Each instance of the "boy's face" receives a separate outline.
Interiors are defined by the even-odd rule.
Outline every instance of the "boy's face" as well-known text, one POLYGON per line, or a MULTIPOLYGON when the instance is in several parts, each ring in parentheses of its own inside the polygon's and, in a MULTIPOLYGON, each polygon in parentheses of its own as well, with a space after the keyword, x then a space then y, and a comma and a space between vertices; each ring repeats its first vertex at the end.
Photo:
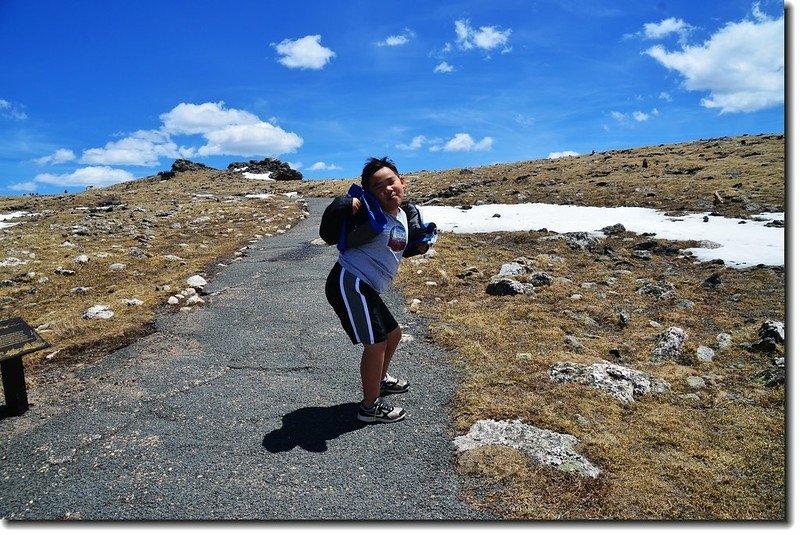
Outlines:
POLYGON ((370 186, 369 190, 378 200, 383 210, 392 213, 396 213, 403 199, 405 188, 405 179, 397 174, 388 167, 383 167, 373 174, 369 182, 370 186))

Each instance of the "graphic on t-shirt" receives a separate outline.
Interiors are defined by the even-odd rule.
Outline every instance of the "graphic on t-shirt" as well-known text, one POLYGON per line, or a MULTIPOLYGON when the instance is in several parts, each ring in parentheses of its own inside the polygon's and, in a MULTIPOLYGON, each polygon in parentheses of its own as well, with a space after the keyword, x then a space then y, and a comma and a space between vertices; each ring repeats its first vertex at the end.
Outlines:
POLYGON ((392 251, 399 252, 404 251, 407 244, 407 238, 405 228, 401 225, 395 225, 391 230, 389 235, 388 246, 392 251))

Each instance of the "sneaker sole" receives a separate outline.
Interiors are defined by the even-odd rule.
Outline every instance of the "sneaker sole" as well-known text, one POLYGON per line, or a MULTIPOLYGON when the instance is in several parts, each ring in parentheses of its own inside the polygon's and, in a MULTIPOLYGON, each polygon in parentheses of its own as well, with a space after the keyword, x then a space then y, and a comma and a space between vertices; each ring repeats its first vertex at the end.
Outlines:
POLYGON ((397 418, 393 419, 383 419, 372 416, 366 416, 361 414, 357 414, 357 419, 363 422, 370 423, 391 423, 400 421, 404 419, 406 415, 405 412, 397 418))
POLYGON ((409 387, 404 388, 406 389, 396 390, 380 389, 380 394, 381 396, 386 395, 398 394, 405 393, 409 391, 409 387))

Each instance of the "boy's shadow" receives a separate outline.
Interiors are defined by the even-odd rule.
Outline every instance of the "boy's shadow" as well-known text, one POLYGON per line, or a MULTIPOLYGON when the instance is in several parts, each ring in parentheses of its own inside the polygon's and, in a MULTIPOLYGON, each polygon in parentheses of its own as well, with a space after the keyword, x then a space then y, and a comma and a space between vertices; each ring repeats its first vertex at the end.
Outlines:
POLYGON ((327 441, 336 438, 345 433, 354 431, 369 425, 356 419, 357 403, 346 403, 327 407, 306 407, 290 412, 282 417, 282 428, 273 430, 264 436, 262 444, 266 450, 276 453, 289 451, 295 447, 299 447, 307 451, 320 453, 328 450, 327 441))

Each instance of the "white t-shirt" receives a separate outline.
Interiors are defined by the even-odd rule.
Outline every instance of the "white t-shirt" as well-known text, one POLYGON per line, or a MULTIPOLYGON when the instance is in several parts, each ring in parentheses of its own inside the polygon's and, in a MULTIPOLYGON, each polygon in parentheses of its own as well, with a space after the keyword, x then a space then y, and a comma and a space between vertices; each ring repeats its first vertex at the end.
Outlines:
POLYGON ((367 283, 377 292, 381 293, 388 288, 397 272, 399 264, 408 241, 408 221, 404 210, 400 209, 396 216, 384 211, 387 220, 387 224, 383 232, 372 240, 360 246, 347 249, 339 254, 339 262, 342 267, 367 283))

